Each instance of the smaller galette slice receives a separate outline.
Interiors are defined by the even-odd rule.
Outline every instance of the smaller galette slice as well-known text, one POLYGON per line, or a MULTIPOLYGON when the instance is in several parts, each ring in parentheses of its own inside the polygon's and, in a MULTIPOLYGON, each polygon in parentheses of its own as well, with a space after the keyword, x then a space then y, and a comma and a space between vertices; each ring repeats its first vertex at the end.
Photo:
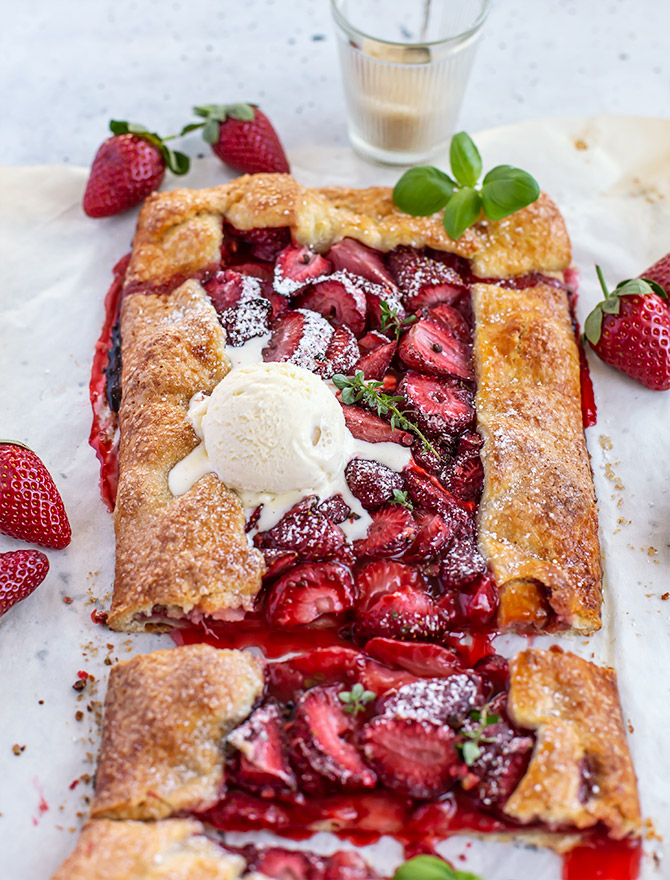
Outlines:
POLYGON ((329 648, 265 664, 263 677, 258 661, 246 653, 195 645, 136 657, 112 669, 105 708, 102 742, 91 813, 94 818, 153 819, 191 813, 221 831, 271 830, 288 836, 326 829, 367 842, 387 833, 408 843, 466 833, 519 837, 564 852, 585 841, 621 840, 640 836, 640 818, 636 781, 625 737, 614 673, 559 649, 523 651, 508 662, 496 655, 481 656, 473 666, 464 655, 433 644, 405 644, 375 638, 365 654, 348 648, 329 648), (235 701, 230 692, 233 662, 246 680, 235 701))
POLYGON ((193 819, 168 819, 152 822, 99 820, 88 821, 82 829, 74 850, 53 876, 51 880, 268 880, 378 880, 378 874, 353 850, 341 850, 324 857, 308 851, 273 847, 260 848, 253 845, 230 847, 198 821, 193 819))

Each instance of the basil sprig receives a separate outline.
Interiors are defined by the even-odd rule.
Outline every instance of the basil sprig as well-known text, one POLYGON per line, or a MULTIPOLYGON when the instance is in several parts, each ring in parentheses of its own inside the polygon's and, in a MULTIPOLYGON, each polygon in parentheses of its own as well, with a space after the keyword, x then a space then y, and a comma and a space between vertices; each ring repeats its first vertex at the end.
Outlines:
POLYGON ((429 216, 444 208, 443 225, 451 239, 457 239, 480 218, 481 211, 490 220, 499 220, 534 202, 539 197, 540 189, 536 180, 527 172, 509 165, 499 165, 489 171, 478 187, 478 182, 482 172, 482 160, 476 145, 467 133, 461 131, 452 138, 450 149, 451 176, 432 166, 421 166, 408 170, 397 183, 393 192, 394 204, 404 212, 416 216, 429 216))
POLYGON ((470 872, 460 871, 453 868, 445 861, 435 856, 425 855, 420 855, 408 860, 398 868, 393 876, 393 880, 483 880, 480 876, 470 872))

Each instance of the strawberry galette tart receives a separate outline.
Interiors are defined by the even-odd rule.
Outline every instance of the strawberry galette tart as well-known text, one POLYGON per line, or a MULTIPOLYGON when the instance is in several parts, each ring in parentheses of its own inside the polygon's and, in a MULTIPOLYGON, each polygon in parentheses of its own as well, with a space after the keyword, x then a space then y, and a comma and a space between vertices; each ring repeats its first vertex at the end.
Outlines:
POLYGON ((611 860, 613 877, 635 876, 642 819, 613 672, 558 649, 522 651, 509 661, 495 653, 490 639, 501 631, 592 633, 600 627, 601 573, 595 498, 583 428, 592 414, 576 331, 570 245, 563 219, 548 195, 500 221, 481 220, 453 241, 437 217, 412 217, 395 208, 390 189, 304 188, 286 174, 256 174, 216 188, 151 195, 142 209, 131 255, 118 263, 91 380, 94 421, 91 440, 102 462, 102 492, 114 514, 117 571, 108 623, 114 630, 169 632, 180 647, 135 658, 112 669, 91 819, 69 864, 82 877, 111 834, 127 850, 138 877, 164 877, 145 869, 141 850, 214 860, 202 877, 238 877, 246 871, 314 880, 377 876, 356 855, 287 855, 282 848, 233 854, 215 833, 267 830, 296 839, 327 829, 360 845, 391 834, 412 854, 459 832, 517 838, 580 855, 566 878, 586 877, 592 857, 611 860))
POLYGON ((389 190, 305 189, 287 175, 253 175, 210 190, 178 191, 149 197, 142 211, 129 264, 124 262, 110 300, 107 326, 92 384, 96 418, 92 439, 100 451, 109 496, 116 478, 115 430, 118 418, 118 489, 114 510, 117 550, 116 576, 109 625, 116 630, 180 630, 187 640, 209 630, 229 646, 279 630, 292 646, 377 637, 444 642, 453 632, 499 630, 592 632, 600 626, 601 578, 595 499, 582 425, 579 353, 571 317, 570 244, 560 212, 547 196, 500 222, 482 221, 453 242, 436 217, 410 217, 394 207, 389 190))

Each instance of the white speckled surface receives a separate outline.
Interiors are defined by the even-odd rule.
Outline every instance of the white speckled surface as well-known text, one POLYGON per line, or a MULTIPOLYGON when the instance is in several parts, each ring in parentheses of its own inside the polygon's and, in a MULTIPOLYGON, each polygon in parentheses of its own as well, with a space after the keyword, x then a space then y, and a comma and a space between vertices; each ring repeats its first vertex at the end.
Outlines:
MULTIPOLYGON (((97 745, 96 706, 104 691, 94 685, 80 698, 71 687, 80 668, 105 676, 104 661, 165 644, 165 638, 113 636, 90 622, 92 596, 106 594, 112 573, 111 522, 97 495, 97 461, 86 443, 90 423, 87 386, 92 349, 102 321, 102 300, 114 261, 129 248, 135 214, 94 223, 78 207, 86 176, 85 167, 105 136, 109 117, 133 119, 167 133, 187 122, 192 103, 249 99, 260 102, 275 122, 302 183, 393 183, 398 173, 358 161, 347 147, 338 67, 326 0, 271 0, 166 2, 40 0, 4 9, 0 41, 0 80, 3 84, 1 162, 9 166, 54 164, 50 167, 0 169, 0 315, 0 414, 0 435, 27 441, 41 454, 60 486, 73 524, 74 540, 66 551, 48 553, 53 570, 38 592, 0 621, 0 774, 0 839, 4 848, 1 876, 13 880, 46 879, 70 849, 89 787, 82 781, 70 792, 69 784, 91 769, 97 745), (17 758, 11 753, 13 743, 27 746, 17 758), (42 791, 49 809, 40 812, 42 791)), ((667 605, 658 597, 670 588, 667 444, 670 396, 650 393, 592 361, 601 419, 588 437, 594 465, 609 580, 608 632, 574 649, 617 663, 624 709, 635 730, 631 740, 640 778, 644 808, 659 833, 670 835, 670 801, 660 768, 670 766, 667 701, 670 646, 667 605)), ((597 0, 566 2, 497 1, 493 8, 475 64, 460 122, 469 131, 532 118, 604 113, 668 114, 670 5, 659 0, 597 0)), ((605 253, 608 278, 633 275, 668 249, 670 123, 620 119, 499 128, 478 138, 486 163, 512 161, 534 170, 565 212, 585 280, 580 311, 582 320, 597 293, 589 267, 605 253), (572 149, 578 136, 589 142, 590 152, 572 149), (622 176, 620 166, 644 152, 622 176)), ((487 842, 485 848, 452 840, 446 852, 467 855, 466 866, 491 880, 536 876, 553 880, 561 873, 555 857, 487 842)), ((224 167, 209 159, 197 163, 186 185, 210 185, 227 178, 224 167)), ((647 858, 644 877, 662 878, 667 870, 647 858)), ((194 134, 184 144, 194 155, 203 148, 194 134)), ((0 553, 17 544, 0 536, 0 553)), ((653 840, 647 849, 663 854, 653 840)))

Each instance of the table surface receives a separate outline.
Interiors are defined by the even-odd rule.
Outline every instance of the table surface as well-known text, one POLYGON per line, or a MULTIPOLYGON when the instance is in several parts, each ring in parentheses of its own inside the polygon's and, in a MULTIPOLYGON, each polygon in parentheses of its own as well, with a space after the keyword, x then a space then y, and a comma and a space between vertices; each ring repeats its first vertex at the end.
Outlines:
MULTIPOLYGON (((271 117, 307 185, 330 177, 361 184, 368 177, 362 162, 347 160, 343 97, 327 0, 248 0, 244 3, 169 0, 165 3, 127 0, 86 2, 40 0, 4 8, 0 42, 0 80, 4 85, 0 165, 89 164, 113 117, 141 122, 165 135, 189 121, 192 104, 249 100, 259 103, 271 117)), ((50 450, 49 465, 62 482, 77 534, 70 555, 50 554, 57 592, 40 593, 40 615, 27 602, 3 623, 4 656, 20 660, 24 645, 42 645, 20 676, 5 676, 5 728, 0 747, 15 741, 29 744, 20 760, 6 754, 2 797, 9 871, 21 864, 10 880, 42 876, 43 866, 54 865, 71 847, 89 789, 82 784, 63 802, 63 781, 79 777, 85 752, 89 770, 97 749, 97 725, 75 721, 62 682, 81 661, 80 634, 82 618, 88 635, 90 606, 111 572, 111 526, 105 513, 82 502, 96 481, 95 465, 84 444, 70 463, 67 436, 48 441, 45 426, 37 448, 50 450), (42 722, 27 734, 16 723, 28 710, 42 722), (107 549, 94 563, 85 548, 99 543, 107 549), (59 765, 50 770, 42 758, 51 747, 59 765), (22 799, 20 817, 9 821, 17 797, 22 799), (62 606, 64 593, 74 596, 74 605, 62 606), (55 463, 67 459, 67 475, 55 463), (24 830, 34 827, 40 842, 24 830), (40 822, 47 801, 52 808, 40 822)), ((473 131, 534 118, 600 114, 670 116, 670 62, 667 44, 670 31, 670 4, 666 0, 494 1, 473 70, 458 127, 473 131)), ((43 195, 67 206, 60 260, 43 268, 44 282, 55 287, 46 297, 35 296, 35 314, 46 308, 72 308, 72 278, 82 292, 77 347, 56 327, 59 359, 43 370, 54 378, 38 405, 40 415, 56 419, 67 378, 75 392, 66 397, 81 437, 88 428, 86 381, 90 352, 101 317, 93 309, 109 267, 126 246, 131 232, 128 217, 96 224, 84 217, 71 193, 83 187, 83 170, 66 179, 44 172, 31 184, 36 203, 25 203, 24 260, 32 253, 35 225, 51 236, 60 208, 44 216, 43 195), (71 242, 88 240, 86 265, 71 242)), ((639 754, 644 745, 661 754, 666 718, 661 700, 644 741, 632 744, 639 754)), ((0 407, 13 436, 27 437, 34 419, 20 405, 0 407)), ((21 359, 19 341, 2 349, 20 381, 34 372, 34 357, 21 359)), ((614 268, 626 272, 648 257, 647 242, 633 238, 631 247, 614 268)), ((111 637, 116 658, 152 648, 151 640, 111 637)), ((570 196, 559 189, 562 175, 575 173, 558 167, 546 184, 570 216, 570 196)), ((104 674, 105 650, 87 649, 85 668, 104 674)), ((662 831, 661 807, 670 815, 669 798, 654 794, 652 817, 662 831)), ((630 707, 636 679, 633 668, 624 681, 624 704, 630 707)), ((370 169, 370 180, 391 182, 398 174, 388 169, 370 169)), ((533 166, 533 128, 518 161, 533 166)), ((191 155, 207 150, 195 134, 183 141, 191 155)), ((210 162, 203 182, 195 169, 185 185, 212 183, 210 162)), ((575 226, 575 243, 589 244, 588 228, 575 226)), ((603 486, 606 471, 597 448, 594 469, 603 486)), ((632 611, 619 608, 618 623, 630 630, 632 611)), ((598 430, 614 435, 605 405, 598 430)), ((95 699, 85 704, 98 719, 102 682, 95 699)), ((588 163, 583 166, 578 187, 589 188, 588 163)), ((2 262, 8 290, 12 283, 12 262, 2 262)), ((650 451, 662 443, 660 429, 647 440, 650 451)), ((602 394, 607 370, 596 365, 598 386, 602 394)), ((18 170, 2 180, 21 189, 18 170)), ((657 653, 666 657, 667 633, 664 629, 657 653)), ((655 497, 658 510, 668 509, 659 487, 655 497)), ((649 511, 634 510, 629 518, 640 523, 649 511)), ((15 256, 14 284, 25 263, 15 256)), ((491 860, 479 870, 494 877, 491 860)), ((586 266, 589 248, 575 260, 586 266)), ((491 852, 509 854, 489 841, 491 852)), ((663 574, 653 577, 658 594, 663 574)), ((610 415, 616 422, 617 408, 610 402, 610 415)), ((14 549, 8 538, 0 550, 14 549)), ((603 519, 614 521, 614 508, 603 519)), ((615 546, 604 548, 615 559, 615 546)), ((104 634, 89 636, 104 643, 104 634)))
MULTIPOLYGON (((260 104, 272 118, 288 150, 346 143, 343 98, 328 0, 188 0, 114 0, 56 0, 37 0, 5 4, 0 40, 0 80, 3 84, 1 164, 66 163, 88 165, 99 143, 106 137, 109 118, 130 119, 165 134, 174 132, 191 119, 192 105, 247 100, 260 104)), ((609 113, 667 117, 670 113, 670 2, 662 0, 493 0, 458 124, 468 132, 532 118, 609 113)), ((195 152, 204 146, 196 134, 184 143, 195 152)))

